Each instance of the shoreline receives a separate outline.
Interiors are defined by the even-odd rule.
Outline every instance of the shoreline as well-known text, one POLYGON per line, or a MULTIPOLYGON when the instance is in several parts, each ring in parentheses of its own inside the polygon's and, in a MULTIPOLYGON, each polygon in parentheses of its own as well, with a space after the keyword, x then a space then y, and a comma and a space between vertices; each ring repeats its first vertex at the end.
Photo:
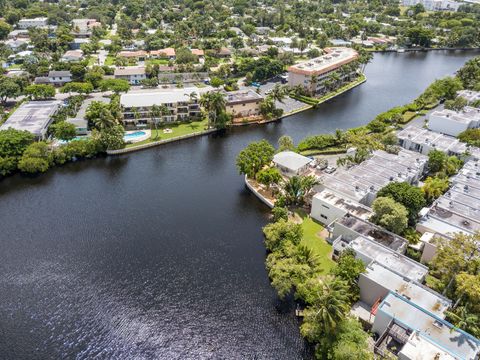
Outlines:
POLYGON ((470 48, 458 48, 442 47, 440 48, 403 48, 402 47, 403 51, 398 51, 398 49, 393 49, 377 50, 373 49, 371 50, 367 49, 367 51, 374 53, 389 53, 394 52, 398 53, 411 52, 419 52, 440 51, 479 51, 480 47, 470 48))

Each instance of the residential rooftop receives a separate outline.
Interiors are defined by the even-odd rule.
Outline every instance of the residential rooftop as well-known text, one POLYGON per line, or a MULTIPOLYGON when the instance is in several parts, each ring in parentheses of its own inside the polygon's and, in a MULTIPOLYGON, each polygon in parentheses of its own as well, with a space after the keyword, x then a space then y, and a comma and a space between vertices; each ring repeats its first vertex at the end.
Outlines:
POLYGON ((4 130, 11 128, 18 130, 26 130, 38 137, 42 137, 44 132, 51 121, 51 119, 61 105, 61 101, 50 100, 52 101, 31 101, 23 104, 11 114, 7 121, 0 126, 0 130, 4 130))
POLYGON ((114 75, 115 76, 123 76, 140 75, 144 75, 146 72, 145 67, 140 67, 131 66, 127 67, 115 68, 114 75))
POLYGON ((145 92, 141 91, 131 92, 121 95, 120 101, 122 106, 126 108, 139 107, 150 107, 154 105, 160 105, 165 104, 191 101, 189 94, 195 93, 199 99, 200 95, 200 90, 196 88, 184 88, 182 89, 168 89, 168 91, 161 89, 145 92))
POLYGON ((443 318, 445 317, 444 312, 451 306, 452 302, 440 294, 417 282, 406 277, 395 268, 389 268, 379 263, 374 261, 367 266, 365 273, 361 275, 379 284, 384 288, 403 296, 422 308, 431 312, 437 316, 443 318))
POLYGON ((425 360, 457 360, 458 358, 452 355, 418 332, 413 332, 410 336, 408 340, 403 346, 399 353, 399 358, 425 360))
POLYGON ((356 216, 352 213, 350 213, 337 220, 337 223, 353 231, 357 234, 373 240, 380 244, 398 252, 404 252, 408 243, 408 241, 402 237, 389 231, 366 220, 356 216))
POLYGON ((368 207, 352 200, 346 198, 326 188, 321 191, 315 194, 314 197, 322 200, 327 203, 331 204, 331 205, 344 210, 348 213, 362 219, 368 219, 372 214, 372 210, 368 207))
POLYGON ((321 179, 324 186, 349 198, 369 206, 380 189, 389 183, 395 181, 414 183, 422 173, 428 160, 427 156, 407 150, 401 149, 398 154, 391 154, 381 150, 374 151, 371 157, 363 162, 348 169, 340 169, 332 174, 322 174, 321 179))
POLYGON ((229 105, 242 104, 244 103, 257 102, 263 99, 263 96, 262 96, 256 92, 250 89, 246 89, 248 90, 239 90, 230 92, 226 92, 225 96, 226 98, 226 104, 229 105))
POLYGON ((312 159, 291 151, 284 151, 274 155, 273 162, 277 165, 288 169, 291 171, 295 172, 311 162, 312 162, 312 159))
POLYGON ((338 47, 334 48, 329 48, 325 49, 326 54, 316 58, 297 64, 293 65, 288 68, 289 72, 306 75, 320 75, 335 69, 345 64, 352 62, 358 58, 358 53, 354 49, 345 47, 338 47))
POLYGON ((480 100, 480 92, 478 91, 466 90, 462 90, 457 92, 457 95, 466 99, 469 103, 480 100))
POLYGON ((417 332, 430 342, 440 347, 455 357, 460 359, 471 360, 475 359, 480 350, 480 341, 471 335, 461 330, 456 328, 451 324, 401 296, 397 294, 390 293, 379 306, 377 313, 382 312, 393 318, 395 322, 417 332))
POLYGON ((434 116, 451 120, 459 123, 468 125, 472 123, 480 120, 480 109, 475 108, 467 106, 462 110, 457 112, 449 109, 444 109, 432 112, 430 116, 434 116))
POLYGON ((391 249, 363 236, 359 236, 348 244, 348 247, 354 250, 359 258, 361 258, 368 265, 371 261, 375 261, 390 269, 394 269, 409 279, 421 282, 423 281, 428 272, 428 268, 420 263, 416 262, 405 256, 396 252, 391 249))

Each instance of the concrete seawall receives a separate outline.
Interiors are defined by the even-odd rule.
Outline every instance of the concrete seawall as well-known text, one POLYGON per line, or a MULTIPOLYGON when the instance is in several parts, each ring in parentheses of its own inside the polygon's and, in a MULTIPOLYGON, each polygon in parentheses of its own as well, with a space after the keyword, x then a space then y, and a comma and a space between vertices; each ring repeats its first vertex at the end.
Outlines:
POLYGON ((274 206, 274 204, 267 199, 258 192, 250 183, 247 177, 246 175, 244 179, 246 187, 261 201, 266 205, 271 208, 275 207, 274 206))

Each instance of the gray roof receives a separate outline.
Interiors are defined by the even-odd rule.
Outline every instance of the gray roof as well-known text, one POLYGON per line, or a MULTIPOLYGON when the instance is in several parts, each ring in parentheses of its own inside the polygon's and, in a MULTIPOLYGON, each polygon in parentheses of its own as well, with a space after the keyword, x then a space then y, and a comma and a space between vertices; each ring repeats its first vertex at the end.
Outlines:
POLYGON ((457 329, 451 324, 428 311, 422 308, 398 294, 390 293, 379 306, 378 310, 395 319, 395 322, 399 323, 413 330, 417 331, 438 346, 460 359, 471 360, 475 359, 480 350, 480 341, 471 335, 461 330, 457 329))
POLYGON ((135 92, 131 92, 121 95, 121 100, 120 98, 121 105, 127 108, 136 107, 150 107, 154 105, 159 105, 171 103, 186 102, 191 101, 189 96, 192 92, 196 93, 198 98, 200 98, 200 91, 196 88, 184 88, 182 89, 174 89, 162 90, 162 89, 145 92, 141 91, 135 92))
POLYGON ((70 71, 50 71, 48 75, 50 77, 71 77, 72 75, 70 71))
POLYGON ((18 130, 26 130, 37 136, 41 137, 49 124, 52 117, 61 105, 61 101, 50 100, 52 101, 32 101, 21 105, 8 119, 0 128, 0 130, 4 130, 11 128, 18 130))
POLYGON ((310 163, 312 159, 291 151, 284 151, 274 155, 273 162, 278 165, 288 169, 294 172, 298 171, 300 169, 304 166, 310 163))

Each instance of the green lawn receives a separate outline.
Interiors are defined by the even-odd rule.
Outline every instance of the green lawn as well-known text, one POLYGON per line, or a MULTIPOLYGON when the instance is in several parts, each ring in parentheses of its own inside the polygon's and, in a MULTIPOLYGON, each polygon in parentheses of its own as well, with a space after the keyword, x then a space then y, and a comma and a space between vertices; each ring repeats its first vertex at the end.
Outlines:
POLYGON ((323 230, 324 227, 322 225, 306 215, 302 210, 296 213, 303 219, 302 226, 304 234, 303 235, 302 243, 309 248, 316 254, 319 256, 320 262, 320 266, 323 270, 323 274, 327 274, 330 270, 336 264, 331 258, 331 254, 333 250, 331 245, 327 243, 325 239, 324 239, 319 236, 319 232, 323 230))
POLYGON ((166 125, 162 127, 157 130, 152 130, 152 135, 150 139, 135 143, 126 145, 126 148, 140 145, 156 141, 165 140, 206 130, 207 124, 207 119, 200 121, 196 121, 189 123, 185 123, 174 125, 166 125), (166 128, 172 129, 172 133, 165 133, 162 131, 166 128))
POLYGON ((16 70, 21 69, 21 66, 23 65, 19 64, 14 64, 10 65, 7 69, 8 70, 16 70))
POLYGON ((168 59, 150 59, 146 61, 147 66, 148 64, 155 65, 155 64, 162 65, 168 65, 169 61, 168 59))

